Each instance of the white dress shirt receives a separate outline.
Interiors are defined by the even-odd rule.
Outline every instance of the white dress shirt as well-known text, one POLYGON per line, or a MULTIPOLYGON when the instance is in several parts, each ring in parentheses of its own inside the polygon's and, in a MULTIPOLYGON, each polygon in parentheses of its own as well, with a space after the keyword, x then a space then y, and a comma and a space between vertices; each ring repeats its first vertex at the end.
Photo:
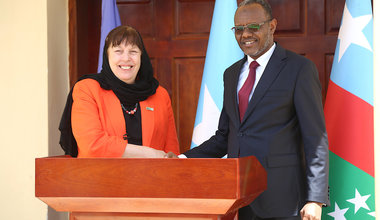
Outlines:
MULTIPOLYGON (((259 65, 256 69, 256 77, 254 85, 249 97, 249 101, 251 98, 256 87, 268 63, 270 58, 275 50, 276 44, 274 43, 270 49, 256 60, 256 61, 259 65)), ((254 59, 247 55, 247 61, 243 64, 239 77, 239 79, 237 87, 237 96, 238 98, 238 93, 244 84, 249 74, 249 66, 252 61, 254 61, 254 59)), ((237 100, 238 102, 239 104, 239 100, 237 100)))

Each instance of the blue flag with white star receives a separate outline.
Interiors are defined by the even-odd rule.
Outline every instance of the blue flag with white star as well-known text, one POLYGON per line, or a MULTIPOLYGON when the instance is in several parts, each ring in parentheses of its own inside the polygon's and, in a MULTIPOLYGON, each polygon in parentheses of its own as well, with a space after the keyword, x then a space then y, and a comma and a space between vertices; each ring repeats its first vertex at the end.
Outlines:
POLYGON ((101 71, 102 67, 103 50, 104 48, 105 39, 110 31, 116 27, 120 26, 121 24, 119 13, 116 3, 116 0, 102 0, 102 9, 101 30, 101 34, 99 51, 98 66, 98 73, 101 71))
POLYGON ((373 90, 373 24, 371 0, 347 0, 344 8, 342 21, 339 33, 327 95, 324 109, 326 121, 326 127, 329 139, 330 161, 330 173, 329 178, 331 206, 323 209, 322 219, 346 220, 344 219, 354 220, 375 219, 374 169, 373 90))
POLYGON ((244 56, 235 39, 233 31, 231 29, 234 25, 234 14, 237 8, 236 0, 216 0, 215 3, 212 21, 206 56, 198 105, 193 133, 191 148, 195 147, 207 140, 214 134, 217 129, 219 118, 223 103, 223 74, 225 69, 244 56))

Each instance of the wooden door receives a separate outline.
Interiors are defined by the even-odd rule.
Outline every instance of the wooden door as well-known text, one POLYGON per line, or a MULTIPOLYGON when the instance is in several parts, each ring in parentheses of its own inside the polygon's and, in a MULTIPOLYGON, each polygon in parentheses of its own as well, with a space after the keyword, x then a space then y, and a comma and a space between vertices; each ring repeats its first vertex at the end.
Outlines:
MULTIPOLYGON (((134 26, 142 35, 144 42, 153 64, 156 76, 162 86, 166 88, 171 96, 180 144, 182 153, 190 147, 206 51, 214 4, 215 0, 117 0, 122 24, 134 26)), ((319 76, 321 81, 323 98, 325 98, 340 23, 345 0, 269 0, 273 9, 273 15, 278 19, 278 26, 274 39, 284 47, 309 58, 315 62, 319 71, 319 76)), ((99 48, 100 12, 101 0, 69 0, 70 16, 70 69, 71 83, 75 81, 80 75, 97 72, 97 52, 99 48)))

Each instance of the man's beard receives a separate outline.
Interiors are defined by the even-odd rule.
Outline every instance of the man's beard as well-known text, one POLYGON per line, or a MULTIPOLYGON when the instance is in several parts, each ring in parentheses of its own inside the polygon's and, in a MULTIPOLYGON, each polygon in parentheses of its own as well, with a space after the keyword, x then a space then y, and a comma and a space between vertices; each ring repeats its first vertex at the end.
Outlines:
POLYGON ((261 54, 262 56, 262 53, 266 50, 267 50, 270 45, 272 41, 270 35, 271 35, 270 30, 269 28, 268 31, 268 32, 266 36, 267 36, 266 40, 263 46, 264 47, 259 48, 257 52, 254 54, 249 54, 249 56, 254 57, 256 57, 261 54))

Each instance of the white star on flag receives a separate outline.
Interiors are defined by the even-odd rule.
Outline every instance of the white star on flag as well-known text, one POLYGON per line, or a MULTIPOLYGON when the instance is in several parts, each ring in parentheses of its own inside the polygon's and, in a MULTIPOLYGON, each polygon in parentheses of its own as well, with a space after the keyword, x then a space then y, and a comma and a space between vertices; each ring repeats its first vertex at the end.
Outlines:
POLYGON ((333 220, 346 220, 345 216, 344 215, 348 210, 348 208, 342 209, 341 210, 336 202, 335 203, 335 208, 334 212, 331 212, 327 214, 331 216, 335 219, 333 220))
POLYGON ((194 129, 192 140, 196 145, 199 145, 210 138, 214 134, 217 129, 219 120, 220 112, 220 111, 214 101, 210 94, 209 89, 208 91, 207 85, 205 85, 204 96, 203 101, 202 120, 194 129))
POLYGON ((367 214, 374 217, 376 217, 375 214, 375 212, 371 212, 367 214))
POLYGON ((339 54, 338 63, 344 54, 348 47, 352 44, 356 44, 369 50, 372 51, 372 49, 367 39, 362 31, 371 20, 373 15, 365 15, 353 18, 351 14, 346 5, 345 5, 342 22, 339 33, 338 38, 340 41, 339 54))
POLYGON ((361 196, 357 189, 355 189, 355 198, 349 199, 347 201, 355 205, 355 213, 361 208, 366 208, 364 209, 370 210, 367 204, 366 205, 366 200, 371 196, 369 195, 361 196))

